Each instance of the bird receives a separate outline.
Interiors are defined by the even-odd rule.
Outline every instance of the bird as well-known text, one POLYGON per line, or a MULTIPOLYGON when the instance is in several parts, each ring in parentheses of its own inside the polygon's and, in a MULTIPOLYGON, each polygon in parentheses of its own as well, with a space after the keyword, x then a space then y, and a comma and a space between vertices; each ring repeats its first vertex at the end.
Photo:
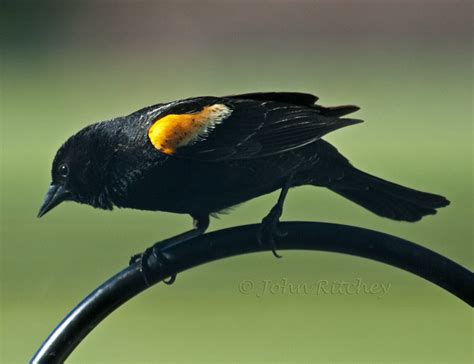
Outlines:
POLYGON ((256 92, 236 95, 194 97, 149 106, 127 115, 87 126, 68 139, 57 151, 52 164, 52 180, 38 214, 39 218, 64 201, 72 201, 111 211, 113 207, 187 214, 193 218, 193 228, 168 240, 179 242, 204 234, 210 223, 210 218, 247 201, 280 190, 278 200, 261 222, 257 239, 277 256, 277 239, 287 233, 279 227, 285 199, 290 188, 306 185, 326 188, 379 216, 399 221, 415 222, 450 203, 445 197, 409 188, 380 178, 357 169, 333 146, 321 137, 343 127, 359 124, 363 120, 346 117, 360 108, 354 105, 332 106, 320 106, 316 95, 298 92, 256 92))

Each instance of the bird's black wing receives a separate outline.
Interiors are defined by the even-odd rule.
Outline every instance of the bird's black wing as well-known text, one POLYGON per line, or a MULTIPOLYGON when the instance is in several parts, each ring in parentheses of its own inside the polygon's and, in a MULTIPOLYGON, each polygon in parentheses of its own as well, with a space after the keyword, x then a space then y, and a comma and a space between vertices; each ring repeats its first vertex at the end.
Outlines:
POLYGON ((258 93, 250 93, 226 96, 223 98, 236 99, 242 100, 243 99, 261 101, 270 101, 302 106, 307 106, 309 107, 314 105, 318 99, 318 97, 314 95, 306 93, 294 92, 262 92, 258 93))
POLYGON ((319 98, 312 94, 296 92, 262 92, 258 93, 251 93, 226 96, 224 98, 253 100, 260 101, 270 101, 293 105, 305 106, 316 110, 324 116, 329 116, 340 117, 354 112, 360 109, 359 107, 352 105, 347 105, 332 107, 325 107, 315 104, 319 98))
POLYGON ((155 147, 165 153, 177 157, 209 161, 256 158, 276 154, 312 143, 328 133, 339 128, 361 122, 357 119, 339 118, 341 116, 358 109, 354 106, 345 106, 328 108, 313 104, 317 99, 314 95, 294 93, 257 93, 222 97, 203 97, 184 100, 171 104, 156 115, 148 133, 149 138, 155 147))

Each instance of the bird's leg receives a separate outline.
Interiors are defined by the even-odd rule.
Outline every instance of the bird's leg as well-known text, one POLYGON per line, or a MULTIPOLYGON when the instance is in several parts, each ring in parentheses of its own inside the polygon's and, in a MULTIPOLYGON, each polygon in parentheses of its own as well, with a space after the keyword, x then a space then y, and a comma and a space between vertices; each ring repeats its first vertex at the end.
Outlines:
POLYGON ((283 205, 289 189, 291 186, 292 176, 289 176, 285 182, 282 188, 277 202, 272 208, 267 216, 263 219, 258 232, 257 236, 259 243, 263 246, 270 245, 273 255, 278 258, 282 257, 276 252, 275 237, 281 237, 285 236, 288 232, 281 231, 278 226, 280 217, 282 216, 283 205))
MULTIPOLYGON (((209 225, 209 214, 204 214, 202 215, 191 215, 193 219, 193 229, 154 244, 152 247, 146 249, 144 253, 135 255, 130 260, 130 264, 140 261, 142 265, 142 269, 146 281, 150 282, 150 273, 146 264, 142 264, 152 255, 158 260, 166 260, 166 258, 161 251, 161 247, 164 243, 168 246, 178 244, 180 243, 198 236, 205 232, 209 225)), ((177 275, 173 275, 166 281, 162 281, 166 284, 171 285, 175 280, 177 275)))

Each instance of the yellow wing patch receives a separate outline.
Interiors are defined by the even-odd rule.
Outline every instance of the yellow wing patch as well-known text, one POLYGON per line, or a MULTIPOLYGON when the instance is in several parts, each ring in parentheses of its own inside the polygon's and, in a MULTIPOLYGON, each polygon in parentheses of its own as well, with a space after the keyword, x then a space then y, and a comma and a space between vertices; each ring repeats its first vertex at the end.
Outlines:
POLYGON ((205 107, 199 112, 187 114, 170 114, 156 120, 148 130, 148 137, 155 148, 166 154, 170 155, 174 154, 179 147, 192 144, 204 137, 219 123, 231 114, 232 110, 224 104, 215 104, 205 107))

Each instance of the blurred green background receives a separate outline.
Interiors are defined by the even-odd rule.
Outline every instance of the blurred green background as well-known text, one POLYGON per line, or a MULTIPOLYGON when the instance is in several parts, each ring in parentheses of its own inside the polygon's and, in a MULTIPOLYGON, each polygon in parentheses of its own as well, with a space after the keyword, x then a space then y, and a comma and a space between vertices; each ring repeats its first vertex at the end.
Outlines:
MULTIPOLYGON (((472 173, 472 4, 468 1, 339 1, 203 1, 3 2, 0 21, 2 29, 1 124, 1 363, 22 363, 28 360, 53 328, 74 305, 93 288, 127 264, 129 256, 156 241, 190 228, 190 217, 128 210, 102 211, 75 204, 64 204, 40 220, 34 218, 50 180, 50 163, 61 142, 87 124, 125 114, 154 103, 192 96, 275 90, 292 90, 316 93, 325 105, 353 103, 363 108, 357 115, 367 123, 336 132, 326 137, 359 168, 402 184, 447 196, 453 204, 417 224, 399 223, 380 218, 326 190, 307 187, 290 191, 283 219, 325 221, 356 225, 394 234, 428 247, 472 269, 473 218, 472 173)), ((174 286, 156 286, 119 309, 87 337, 70 358, 70 363, 322 362, 468 363, 473 361, 473 314, 466 304, 420 278, 388 266, 358 258, 326 253, 286 252, 280 261, 269 253, 244 256, 203 266, 181 274, 174 286), (262 297, 238 292, 242 280, 252 280, 258 288, 265 279, 276 283, 284 279, 297 284, 336 280, 390 283, 390 291, 380 299, 372 295, 319 295, 269 294, 262 297)), ((214 229, 260 221, 278 197, 274 194, 246 203, 210 225, 214 229)))

